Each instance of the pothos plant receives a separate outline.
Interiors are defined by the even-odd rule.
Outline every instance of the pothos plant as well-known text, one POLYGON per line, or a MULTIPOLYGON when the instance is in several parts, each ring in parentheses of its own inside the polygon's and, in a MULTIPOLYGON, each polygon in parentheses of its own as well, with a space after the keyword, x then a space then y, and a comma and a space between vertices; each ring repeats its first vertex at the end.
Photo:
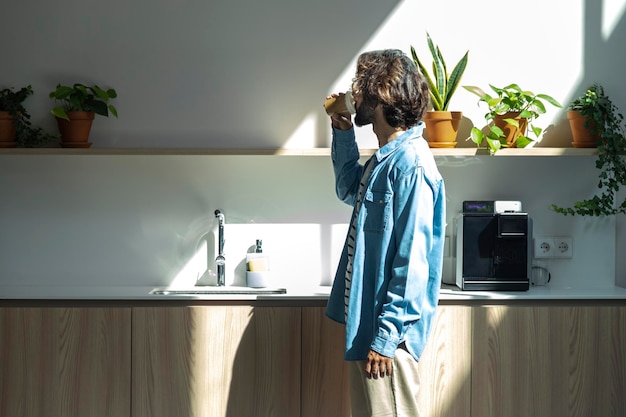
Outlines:
POLYGON ((623 116, 598 83, 594 83, 585 93, 571 102, 567 109, 579 111, 586 120, 586 125, 592 133, 598 135, 598 156, 596 162, 596 168, 600 170, 598 186, 599 190, 594 197, 574 203, 573 207, 559 207, 553 203, 552 208, 555 212, 566 215, 599 216, 621 214, 626 214, 626 199, 620 203, 616 203, 616 196, 621 186, 626 185, 626 130, 623 116))
POLYGON ((487 134, 475 126, 471 131, 471 139, 480 147, 485 140, 492 154, 496 153, 500 148, 510 146, 506 143, 504 130, 494 124, 494 118, 513 113, 517 116, 504 119, 505 123, 514 128, 517 137, 515 146, 521 148, 525 147, 535 140, 524 134, 519 119, 526 119, 530 131, 538 139, 543 129, 532 124, 538 117, 547 112, 544 101, 556 107, 561 107, 560 103, 552 97, 546 94, 536 94, 528 90, 522 90, 518 84, 513 83, 501 88, 489 84, 495 95, 487 93, 481 88, 474 86, 463 86, 463 88, 479 97, 479 102, 487 103, 488 111, 484 116, 489 126, 487 134))
POLYGON ((85 111, 108 117, 109 113, 116 117, 118 116, 116 107, 112 104, 108 102, 117 97, 116 91, 111 88, 105 90, 96 85, 88 86, 78 83, 76 83, 71 86, 58 84, 53 92, 49 92, 49 97, 60 103, 51 110, 52 114, 57 117, 62 119, 69 120, 68 111, 85 111))

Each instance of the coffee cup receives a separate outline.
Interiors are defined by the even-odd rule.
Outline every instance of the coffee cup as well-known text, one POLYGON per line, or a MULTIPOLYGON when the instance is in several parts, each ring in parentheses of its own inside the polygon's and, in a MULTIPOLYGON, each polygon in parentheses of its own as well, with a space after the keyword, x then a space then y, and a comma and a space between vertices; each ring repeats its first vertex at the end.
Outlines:
POLYGON ((324 107, 328 115, 331 115, 335 113, 346 113, 355 114, 356 112, 355 106, 351 91, 348 90, 346 93, 340 93, 336 96, 331 97, 327 99, 324 104, 324 107))

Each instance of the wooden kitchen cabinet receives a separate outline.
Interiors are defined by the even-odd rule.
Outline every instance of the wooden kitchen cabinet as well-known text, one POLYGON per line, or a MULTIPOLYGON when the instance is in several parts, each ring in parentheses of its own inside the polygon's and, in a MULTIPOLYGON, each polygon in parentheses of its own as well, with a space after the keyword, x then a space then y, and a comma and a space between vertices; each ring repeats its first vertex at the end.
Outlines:
POLYGON ((130 335, 131 308, 59 308, 37 307, 1 307, 0 312, 0 415, 8 417, 130 417, 130 335))
MULTIPOLYGON (((350 416, 350 404, 347 366, 343 359, 343 326, 326 319, 324 306, 192 305, 163 305, 155 306, 113 307, 0 307, 0 416, 14 417, 245 417, 350 416)), ((524 305, 441 304, 438 308, 433 330, 420 364, 422 414, 431 417, 521 417, 586 416, 621 417, 626 415, 626 305, 549 302, 524 305)))
POLYGON ((526 417, 581 416, 624 417, 626 413, 626 306, 537 306, 527 307, 489 306, 475 308, 473 321, 472 390, 472 416, 491 417, 526 417))
POLYGON ((291 417, 300 415, 300 397, 301 307, 207 306, 172 307, 157 307, 133 308, 132 377, 133 417, 246 417, 291 417))

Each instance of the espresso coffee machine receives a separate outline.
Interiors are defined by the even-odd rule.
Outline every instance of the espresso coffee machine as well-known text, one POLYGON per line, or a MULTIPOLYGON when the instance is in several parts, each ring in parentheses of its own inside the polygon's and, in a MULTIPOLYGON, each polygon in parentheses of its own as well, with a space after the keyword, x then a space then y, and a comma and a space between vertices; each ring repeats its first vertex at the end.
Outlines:
POLYGON ((456 284, 461 290, 500 291, 525 291, 529 289, 531 266, 532 223, 527 213, 522 212, 521 201, 463 201, 463 211, 455 220, 456 242, 456 284))

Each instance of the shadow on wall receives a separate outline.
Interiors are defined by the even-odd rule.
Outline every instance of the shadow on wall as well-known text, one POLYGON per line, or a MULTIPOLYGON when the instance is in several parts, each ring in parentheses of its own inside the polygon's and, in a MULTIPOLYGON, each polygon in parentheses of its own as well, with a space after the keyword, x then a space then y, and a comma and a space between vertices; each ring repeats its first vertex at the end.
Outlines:
POLYGON ((14 74, 3 82, 18 85, 34 84, 37 95, 32 118, 44 120, 49 130, 54 131, 55 125, 49 113, 50 100, 44 95, 58 83, 99 80, 102 85, 115 87, 119 95, 120 120, 99 120, 98 129, 92 133, 93 142, 99 147, 166 147, 170 146, 191 147, 280 147, 314 108, 323 114, 322 103, 330 82, 338 77, 354 57, 345 51, 358 51, 389 15, 400 1, 348 0, 337 2, 330 0, 289 2, 282 0, 223 2, 186 1, 181 3, 157 2, 142 4, 120 0, 112 0, 90 7, 66 8, 43 2, 36 5, 26 2, 12 4, 5 14, 16 17, 0 25, 0 36, 21 39, 20 43, 3 47, 3 76, 14 74), (66 19, 80 23, 76 25, 63 25, 66 19), (78 49, 81 55, 80 62, 73 59, 78 49), (28 22, 37 22, 36 34, 28 22))
POLYGON ((571 96, 562 104, 561 115, 557 124, 547 128, 542 140, 538 146, 547 147, 571 147, 572 137, 568 121, 566 117, 567 107, 572 100, 582 94, 595 82, 602 84, 608 95, 614 97, 617 93, 623 96, 616 102, 626 102, 626 96, 623 89, 623 70, 616 69, 611 63, 615 62, 615 57, 623 55, 624 42, 626 38, 626 17, 622 14, 608 38, 604 40, 602 22, 604 2, 585 0, 583 8, 584 24, 583 31, 583 68, 580 83, 571 96))

